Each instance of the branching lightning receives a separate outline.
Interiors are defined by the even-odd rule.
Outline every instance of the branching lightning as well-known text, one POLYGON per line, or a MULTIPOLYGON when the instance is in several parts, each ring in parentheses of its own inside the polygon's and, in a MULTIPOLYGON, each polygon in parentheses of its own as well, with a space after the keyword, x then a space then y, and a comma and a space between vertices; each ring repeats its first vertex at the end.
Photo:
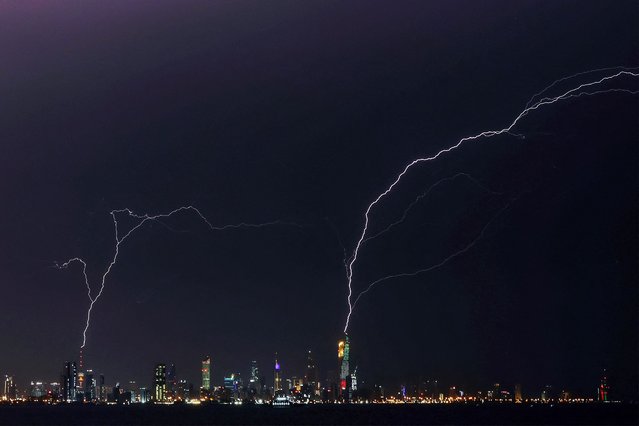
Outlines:
POLYGON ((114 255, 102 276, 100 282, 100 289, 95 297, 92 296, 92 289, 86 272, 87 264, 84 260, 78 257, 72 258, 61 264, 55 264, 60 269, 65 269, 76 262, 82 264, 82 270, 90 302, 86 316, 86 323, 83 332, 83 339, 81 348, 86 347, 87 333, 90 326, 91 316, 92 309, 103 293, 107 277, 116 263, 120 252, 120 246, 137 230, 143 225, 150 221, 155 221, 167 227, 160 219, 168 218, 175 214, 182 212, 190 211, 196 214, 208 227, 212 231, 222 231, 231 229, 246 228, 258 228, 276 225, 290 225, 300 227, 301 225, 291 222, 277 221, 255 224, 242 222, 242 223, 219 226, 212 225, 206 217, 202 214, 200 210, 193 206, 183 206, 173 210, 168 213, 153 215, 146 214, 142 215, 136 214, 128 208, 113 210, 110 213, 113 221, 115 238, 115 242, 114 255), (120 234, 118 216, 125 213, 129 218, 139 219, 138 223, 122 236, 120 234))
MULTIPOLYGON (((434 161, 444 154, 456 150, 467 142, 505 134, 513 134, 514 127, 525 117, 530 113, 542 107, 573 98, 619 92, 637 94, 636 90, 614 88, 594 90, 593 89, 603 84, 622 77, 639 77, 639 72, 633 72, 636 68, 615 67, 593 70, 571 75, 555 81, 533 96, 528 102, 525 107, 508 126, 498 130, 488 130, 474 135, 461 138, 455 144, 441 150, 432 156, 415 159, 408 163, 387 188, 376 197, 368 206, 365 211, 363 228, 349 261, 346 274, 347 278, 348 292, 347 300, 348 312, 344 329, 344 333, 348 331, 349 322, 355 305, 352 301, 353 293, 353 276, 354 266, 357 261, 359 252, 364 242, 379 235, 367 238, 367 234, 369 227, 371 210, 384 198, 389 195, 411 168, 418 164, 434 161), (534 101, 559 83, 570 80, 578 76, 613 70, 617 71, 593 81, 580 84, 557 96, 548 96, 534 101)), ((477 237, 469 245, 446 258, 441 262, 430 267, 409 273, 392 275, 378 279, 371 284, 362 292, 358 294, 355 303, 375 285, 392 278, 411 276, 426 272, 441 266, 472 248, 483 235, 486 228, 492 221, 492 219, 477 237)), ((389 229, 392 225, 381 233, 389 229)))
POLYGON ((535 100, 537 98, 547 92, 551 89, 556 86, 560 83, 567 81, 580 76, 587 75, 607 71, 630 71, 639 69, 638 67, 626 67, 619 66, 613 67, 602 68, 580 72, 556 80, 546 87, 532 96, 525 106, 526 109, 531 106, 535 100))
POLYGON ((404 211, 401 217, 396 221, 392 223, 382 230, 375 234, 364 239, 362 243, 372 240, 386 233, 396 226, 404 222, 410 210, 423 199, 429 196, 430 193, 439 186, 444 183, 456 180, 457 178, 464 177, 472 182, 485 191, 492 194, 498 194, 483 185, 469 174, 461 172, 451 176, 443 178, 433 184, 425 191, 421 194, 412 202, 408 206, 404 211))
MULTIPOLYGON (((359 293, 353 304, 353 309, 354 309, 361 297, 365 294, 372 290, 373 287, 385 281, 396 278, 411 277, 435 270, 445 265, 457 257, 465 253, 475 246, 484 236, 487 230, 494 221, 510 208, 512 204, 516 199, 512 199, 491 218, 483 227, 473 240, 472 240, 462 248, 448 256, 436 264, 414 271, 406 273, 399 273, 386 276, 378 279, 369 284, 366 289, 359 293)), ((350 311, 346 321, 346 328, 348 327, 352 311, 350 311)))

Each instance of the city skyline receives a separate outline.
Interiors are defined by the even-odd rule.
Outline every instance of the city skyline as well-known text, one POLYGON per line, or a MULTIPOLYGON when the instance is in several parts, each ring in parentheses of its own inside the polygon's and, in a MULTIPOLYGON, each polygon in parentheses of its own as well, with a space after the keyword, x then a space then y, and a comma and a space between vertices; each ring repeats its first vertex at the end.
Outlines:
POLYGON ((462 387, 432 378, 411 378, 400 385, 390 386, 356 381, 357 366, 351 372, 344 360, 348 360, 349 339, 339 339, 337 347, 337 362, 339 374, 329 369, 324 380, 318 380, 320 372, 313 360, 311 351, 306 352, 307 368, 303 376, 284 374, 278 355, 274 355, 274 375, 273 386, 268 386, 265 376, 259 374, 259 368, 256 361, 251 361, 248 374, 244 376, 241 372, 225 374, 222 382, 215 384, 210 380, 211 358, 207 356, 202 362, 202 374, 200 386, 176 375, 176 364, 159 363, 155 365, 150 386, 144 382, 114 380, 112 384, 105 380, 104 374, 94 374, 93 369, 79 370, 75 361, 65 362, 59 382, 52 382, 32 380, 28 388, 18 389, 12 376, 4 375, 0 402, 25 401, 53 403, 167 403, 177 401, 214 402, 228 403, 249 401, 265 404, 279 396, 284 396, 299 403, 344 402, 366 402, 373 400, 390 402, 406 400, 441 403, 477 401, 506 403, 599 402, 621 401, 613 390, 612 397, 608 371, 602 371, 594 395, 578 395, 568 386, 545 385, 540 389, 522 392, 522 383, 506 384, 495 382, 490 385, 462 387))
POLYGON ((381 384, 397 393, 429 379, 472 393, 502 385, 511 395, 570 391, 573 395, 638 400, 639 240, 637 180, 639 148, 639 46, 636 2, 470 1, 387 2, 199 2, 93 2, 0 3, 0 53, 6 64, 0 76, 0 126, 3 130, 0 158, 0 285, 2 300, 0 367, 6 393, 57 382, 68 401, 88 383, 149 389, 149 398, 164 400, 169 393, 213 392, 223 384, 237 392, 286 391, 289 380, 320 392, 325 383, 335 383, 336 400, 351 400, 359 389, 381 384))
POLYGON ((319 402, 348 402, 373 398, 391 401, 408 398, 437 402, 446 402, 476 400, 502 402, 549 402, 564 401, 583 402, 636 401, 615 390, 610 394, 610 372, 605 369, 600 373, 597 385, 593 392, 579 393, 569 384, 546 384, 530 391, 524 383, 527 392, 522 392, 522 383, 505 383, 495 380, 491 385, 463 382, 457 384, 433 377, 411 377, 394 384, 381 384, 373 380, 357 381, 357 365, 350 367, 350 341, 347 335, 336 342, 336 366, 321 370, 316 366, 311 349, 305 352, 306 367, 303 373, 286 371, 278 354, 274 353, 272 381, 268 375, 261 374, 257 361, 251 360, 246 375, 236 368, 235 373, 221 372, 222 380, 212 382, 211 375, 214 364, 210 355, 201 359, 201 375, 199 384, 182 376, 176 376, 176 364, 163 362, 155 364, 150 385, 144 380, 118 380, 106 381, 103 373, 97 374, 91 369, 79 368, 74 360, 65 362, 59 382, 42 380, 31 380, 30 386, 20 389, 12 375, 4 374, 1 400, 8 401, 16 399, 46 400, 51 398, 58 402, 144 403, 150 402, 161 403, 177 400, 182 400, 227 402, 253 400, 265 403, 279 395, 304 397, 319 402), (231 392, 226 396, 220 391, 228 388, 231 392))

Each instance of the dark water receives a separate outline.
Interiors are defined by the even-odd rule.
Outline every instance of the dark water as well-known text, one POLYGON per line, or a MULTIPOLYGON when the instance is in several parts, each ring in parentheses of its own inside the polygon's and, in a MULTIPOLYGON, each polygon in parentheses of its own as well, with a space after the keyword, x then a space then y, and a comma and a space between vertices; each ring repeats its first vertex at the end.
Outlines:
POLYGON ((412 425, 448 425, 452 424, 483 425, 495 424, 508 425, 594 425, 639 424, 639 413, 637 404, 592 404, 588 405, 539 405, 535 406, 521 405, 487 405, 481 406, 459 405, 323 405, 283 408, 274 408, 262 406, 229 406, 221 405, 199 406, 92 406, 88 405, 72 406, 0 406, 0 425, 184 425, 249 424, 286 425, 301 424, 328 425, 332 424, 377 425, 405 424, 412 425))

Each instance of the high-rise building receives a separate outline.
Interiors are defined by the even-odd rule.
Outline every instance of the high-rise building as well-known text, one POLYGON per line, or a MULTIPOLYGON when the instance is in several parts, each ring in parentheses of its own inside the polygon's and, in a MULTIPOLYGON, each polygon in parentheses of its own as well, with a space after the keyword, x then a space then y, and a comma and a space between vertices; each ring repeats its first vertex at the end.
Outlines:
POLYGON ((167 397, 173 397, 175 393, 177 384, 176 367, 174 363, 170 363, 167 367, 166 373, 167 391, 167 397))
POLYGON ((277 354, 276 352, 275 356, 274 375, 274 393, 276 393, 283 390, 282 385, 281 367, 278 361, 277 354))
POLYGON ((319 395, 320 385, 319 387, 318 371, 313 358, 311 350, 309 350, 307 354, 307 358, 305 380, 305 384, 308 388, 309 392, 313 395, 319 395))
POLYGON ((50 392, 52 397, 56 399, 59 399, 61 394, 61 387, 60 383, 56 382, 50 382, 47 386, 47 391, 50 392))
POLYGON ((105 379, 103 374, 100 374, 96 385, 97 387, 97 397, 98 401, 103 402, 107 400, 108 389, 105 385, 105 379))
POLYGON ((166 365, 161 363, 156 365, 154 372, 154 377, 153 400, 156 402, 164 402, 166 399, 166 365))
POLYGON ((439 394, 439 385, 438 380, 432 379, 428 379, 423 383, 424 395, 425 397, 430 399, 433 400, 437 399, 437 398, 439 394))
POLYGON ((522 395, 522 391, 521 384, 517 384, 515 385, 514 394, 514 401, 517 403, 521 403, 523 400, 522 395))
POLYGON ((495 400, 500 400, 501 398, 501 387, 500 383, 496 383, 493 385, 492 394, 492 399, 495 400))
POLYGON ((15 394, 14 388, 15 390, 15 385, 13 380, 13 376, 5 375, 4 377, 3 388, 3 392, 2 399, 5 400, 10 400, 15 399, 14 393, 15 394))
POLYGON ((136 381, 129 381, 128 390, 129 393, 130 391, 130 402, 136 402, 137 397, 139 396, 138 387, 136 381))
POLYGON ((261 391, 259 381, 259 371, 257 361, 253 360, 250 365, 249 385, 249 391, 254 394, 258 394, 262 392, 261 391))
POLYGON ((184 379, 179 380, 176 386, 176 397, 178 400, 187 401, 195 397, 193 389, 193 384, 184 379))
POLYGON ((147 403, 151 401, 151 395, 150 390, 145 387, 141 387, 139 390, 139 402, 142 403, 147 403))
POLYGON ((210 391, 211 386, 210 381, 211 363, 211 359, 209 355, 202 360, 201 366, 202 382, 201 389, 206 391, 210 391))
POLYGON ((85 400, 94 402, 98 399, 97 395, 96 386, 96 381, 94 375, 93 370, 88 369, 84 376, 85 383, 84 381, 84 386, 85 400))
POLYGON ((29 396, 33 398, 40 398, 46 395, 46 391, 44 382, 40 381, 31 381, 30 387, 29 390, 29 396))
POLYGON ((224 377, 224 386, 226 390, 230 392, 230 396, 235 398, 239 398, 240 391, 242 386, 242 382, 241 377, 239 373, 232 373, 228 377, 224 377))
POLYGON ((353 392, 357 390, 357 365, 350 375, 350 385, 351 397, 353 392))
POLYGON ((548 402, 552 401, 553 397, 553 393, 552 386, 550 385, 546 385, 542 391, 541 396, 541 400, 544 402, 548 402))
POLYGON ((338 357, 339 379, 339 385, 340 397, 343 399, 348 399, 348 391, 349 387, 348 383, 349 375, 350 344, 349 342, 348 335, 345 335, 344 339, 338 340, 338 357))
POLYGON ((62 399, 67 402, 75 402, 77 398, 77 388, 78 384, 77 379, 77 367, 75 362, 65 362, 61 383, 62 387, 62 399))
POLYGON ((82 370, 77 373, 77 380, 76 399, 79 401, 84 401, 85 399, 85 374, 82 370))
POLYGON ((601 402, 605 402, 609 401, 609 388, 606 370, 604 370, 601 378, 599 387, 598 388, 598 400, 601 402))

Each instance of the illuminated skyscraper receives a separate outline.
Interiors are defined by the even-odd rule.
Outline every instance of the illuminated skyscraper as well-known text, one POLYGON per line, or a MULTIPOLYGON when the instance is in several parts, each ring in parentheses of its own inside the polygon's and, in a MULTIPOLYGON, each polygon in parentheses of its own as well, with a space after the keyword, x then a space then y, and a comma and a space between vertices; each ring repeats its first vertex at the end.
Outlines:
POLYGON ((348 399, 348 393, 349 385, 348 383, 349 375, 350 343, 347 335, 345 335, 344 339, 338 341, 338 356, 339 378, 339 385, 340 397, 343 399, 348 399))
POLYGON ((3 389, 3 393, 2 398, 5 400, 9 400, 16 399, 17 396, 16 387, 12 376, 7 375, 6 374, 4 378, 3 389))
POLYGON ((202 360, 202 366, 201 370, 202 376, 202 383, 201 387, 203 390, 210 391, 210 373, 211 359, 209 355, 202 360))
POLYGON ((305 383, 308 387, 309 391, 314 395, 319 395, 319 387, 318 372, 310 349, 307 354, 307 362, 305 378, 305 383))
POLYGON ((77 384, 76 395, 76 399, 80 401, 84 401, 85 399, 85 374, 82 370, 77 373, 77 384))
POLYGON ((156 365, 154 373, 154 381, 153 398, 155 402, 161 402, 165 401, 166 397, 166 365, 161 363, 156 365))
POLYGON ((224 377, 224 386, 229 396, 230 396, 236 399, 240 398, 240 393, 242 386, 242 381, 240 373, 231 373, 228 377, 224 377))
POLYGON ((249 389, 252 393, 256 394, 261 392, 259 381, 259 370, 257 365, 257 361, 253 360, 250 366, 249 385, 249 389))
POLYGON ((76 402, 77 380, 77 368, 75 362, 65 362, 64 370, 63 371, 61 385, 62 383, 62 397, 64 401, 69 402, 76 402))
MULTIPOLYGON (((350 375, 350 391, 353 392, 357 390, 357 365, 350 375)), ((349 395, 352 396, 352 395, 353 394, 349 395)))
POLYGON ((278 391, 282 391, 282 387, 281 368, 277 358, 277 352, 275 355, 274 376, 274 393, 277 393, 278 391))
POLYGON ((93 401, 97 400, 96 383, 94 376, 93 370, 86 370, 85 379, 85 390, 84 388, 85 396, 85 400, 89 401, 93 401))
POLYGON ((598 400, 601 402, 605 402, 609 401, 609 387, 608 383, 606 370, 604 370, 603 375, 600 381, 600 384, 598 390, 598 400))

